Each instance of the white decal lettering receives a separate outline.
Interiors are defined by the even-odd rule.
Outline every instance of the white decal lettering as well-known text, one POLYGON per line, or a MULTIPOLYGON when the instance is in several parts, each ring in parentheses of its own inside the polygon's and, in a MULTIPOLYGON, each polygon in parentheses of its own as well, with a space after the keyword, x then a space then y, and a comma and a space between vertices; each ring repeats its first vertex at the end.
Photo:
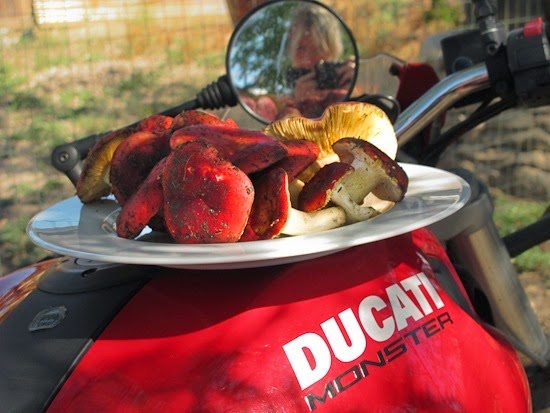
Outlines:
POLYGON ((358 311, 360 320, 368 336, 374 340, 380 342, 387 340, 392 336, 395 330, 395 322, 391 316, 383 320, 381 324, 378 323, 375 318, 373 312, 375 310, 379 311, 387 307, 386 303, 378 296, 373 295, 365 298, 360 303, 358 311))
POLYGON ((422 312, 418 309, 414 303, 398 284, 394 284, 386 289, 397 327, 399 331, 408 326, 407 320, 410 316, 416 321, 420 320, 423 316, 422 312))
POLYGON ((419 287, 422 284, 419 278, 415 275, 401 281, 401 285, 403 286, 404 290, 412 292, 414 296, 421 308, 425 316, 426 315, 430 314, 434 311, 422 291, 419 287))
POLYGON ((344 335, 335 319, 331 318, 320 325, 323 330, 336 358, 343 362, 347 362, 352 361, 359 357, 366 349, 366 338, 352 310, 349 308, 338 314, 346 333, 349 338, 350 343, 349 346, 344 335))
POLYGON ((329 348, 321 336, 314 333, 306 333, 282 346, 298 380, 302 390, 308 387, 323 378, 329 371, 331 364, 331 356, 329 348), (311 366, 305 352, 306 347, 311 353, 314 360, 314 366, 311 366))
MULTIPOLYGON (((323 334, 308 332, 297 337, 282 347, 295 374, 302 390, 316 383, 327 375, 331 367, 333 354, 337 360, 345 363, 357 360, 364 354, 368 344, 367 340, 371 339, 377 342, 388 341, 395 333, 411 325, 411 320, 418 321, 445 305, 434 285, 424 273, 420 272, 387 287, 381 296, 369 295, 361 300, 356 313, 350 307, 338 313, 338 318, 332 317, 320 324, 323 334)), ((404 335, 411 337, 418 344, 418 332, 423 331, 427 338, 440 330, 430 321, 404 335)), ((395 341, 384 348, 389 362, 407 350, 403 341, 395 341)), ((342 375, 335 380, 335 387, 345 389, 347 385, 339 382, 342 375)), ((327 394, 332 398, 332 393, 324 392, 323 401, 327 394)), ((355 375, 357 381, 359 376, 355 375)), ((443 322, 439 321, 442 327, 443 322)), ((450 316, 446 313, 449 320, 450 316)))
POLYGON ((417 275, 420 280, 431 298, 438 309, 442 308, 445 305, 443 301, 437 292, 433 285, 427 277, 423 272, 421 272, 417 274, 417 275))

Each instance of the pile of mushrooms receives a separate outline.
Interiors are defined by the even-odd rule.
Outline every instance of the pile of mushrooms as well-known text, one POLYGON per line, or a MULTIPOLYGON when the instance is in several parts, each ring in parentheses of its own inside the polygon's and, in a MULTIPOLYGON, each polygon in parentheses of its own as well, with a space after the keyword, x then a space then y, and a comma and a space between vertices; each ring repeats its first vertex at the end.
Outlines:
POLYGON ((322 231, 371 218, 383 212, 404 197, 409 180, 395 159, 397 144, 392 125, 382 110, 370 104, 349 102, 331 105, 319 120, 296 117, 276 121, 261 131, 242 130, 232 119, 224 121, 209 113, 198 111, 186 111, 173 118, 155 115, 143 121, 134 129, 125 128, 106 135, 91 150, 77 185, 77 194, 83 203, 93 202, 111 193, 121 206, 116 225, 117 236, 131 239, 137 237, 147 225, 158 231, 166 231, 177 243, 220 243, 264 240, 286 235, 298 235, 322 231))

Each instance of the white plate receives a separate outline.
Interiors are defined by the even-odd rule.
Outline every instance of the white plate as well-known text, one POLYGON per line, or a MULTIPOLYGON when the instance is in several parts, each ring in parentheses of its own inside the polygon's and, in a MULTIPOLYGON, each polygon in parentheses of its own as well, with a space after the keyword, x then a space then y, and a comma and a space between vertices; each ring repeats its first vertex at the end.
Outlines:
POLYGON ((435 223, 454 213, 464 205, 470 196, 470 189, 466 182, 454 174, 433 168, 409 164, 401 164, 409 177, 409 189, 404 199, 387 212, 373 219, 320 233, 269 240, 226 244, 211 244, 189 245, 171 243, 166 236, 144 231, 137 240, 129 240, 117 237, 113 226, 120 208, 114 200, 106 199, 84 206, 76 196, 63 201, 37 214, 28 224, 27 232, 32 241, 44 249, 64 255, 105 262, 153 265, 182 268, 219 269, 258 267, 301 261, 333 253, 354 246, 372 242, 402 234, 435 223))

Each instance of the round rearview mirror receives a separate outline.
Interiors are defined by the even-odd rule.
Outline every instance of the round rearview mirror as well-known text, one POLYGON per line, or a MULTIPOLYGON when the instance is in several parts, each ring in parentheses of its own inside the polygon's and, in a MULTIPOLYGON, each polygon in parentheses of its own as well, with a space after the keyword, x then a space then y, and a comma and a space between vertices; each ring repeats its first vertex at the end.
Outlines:
POLYGON ((263 4, 246 15, 237 26, 229 42, 226 65, 229 82, 239 102, 249 113, 262 122, 267 123, 290 114, 297 114, 312 118, 319 117, 328 105, 348 99, 353 89, 357 77, 359 57, 356 42, 350 30, 341 18, 330 8, 313 0, 277 0, 263 4))

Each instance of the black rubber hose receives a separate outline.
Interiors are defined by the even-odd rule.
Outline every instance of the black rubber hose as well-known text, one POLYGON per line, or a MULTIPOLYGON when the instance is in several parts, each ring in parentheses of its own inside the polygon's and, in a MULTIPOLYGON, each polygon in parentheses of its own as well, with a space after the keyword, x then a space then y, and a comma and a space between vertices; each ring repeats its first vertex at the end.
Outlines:
POLYGON ((513 258, 530 249, 550 239, 550 210, 548 210, 539 220, 532 224, 515 232, 503 237, 503 241, 511 257, 513 258))

